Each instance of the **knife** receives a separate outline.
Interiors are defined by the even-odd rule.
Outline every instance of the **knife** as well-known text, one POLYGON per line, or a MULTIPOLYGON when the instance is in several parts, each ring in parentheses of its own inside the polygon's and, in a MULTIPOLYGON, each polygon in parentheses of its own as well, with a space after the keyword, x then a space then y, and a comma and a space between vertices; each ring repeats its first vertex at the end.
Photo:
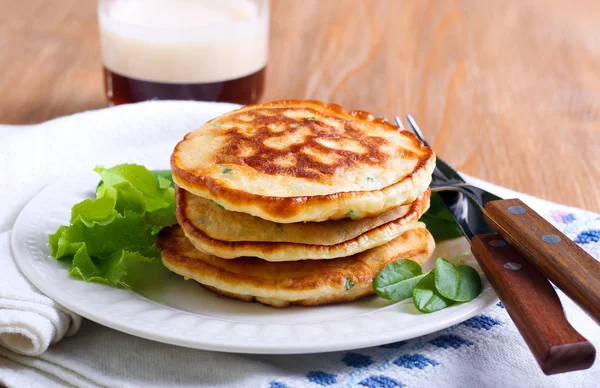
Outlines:
MULTIPOLYGON (((504 200, 486 191, 467 184, 457 172, 438 158, 432 178, 431 188, 438 193, 452 214, 465 236, 471 242, 471 250, 534 356, 545 374, 553 374, 590 368, 595 359, 595 347, 576 331, 567 321, 558 296, 549 282, 533 263, 545 260, 548 251, 537 249, 530 254, 539 258, 528 261, 520 250, 535 244, 523 243, 521 236, 530 237, 520 229, 536 232, 553 230, 547 234, 558 236, 564 241, 569 239, 549 225, 542 225, 541 218, 519 200, 504 200), (526 214, 537 221, 532 224, 530 218, 514 221, 502 216, 505 212, 515 216, 515 208, 518 217, 526 214), (502 230, 497 233, 490 225, 502 230), (512 227, 499 227, 499 225, 512 225, 512 227)), ((428 145, 413 118, 409 114, 407 118, 413 131, 424 143, 428 145)), ((397 124, 403 129, 401 121, 396 117, 397 124)))
MULTIPOLYGON (((452 190, 461 192, 483 210, 484 218, 487 223, 514 247, 534 266, 600 324, 600 263, 519 199, 509 199, 505 200, 479 188, 467 184, 457 172, 442 160, 437 159, 436 169, 433 175, 432 191, 452 190)), ((423 137, 413 118, 408 115, 408 121, 419 138, 423 137)))

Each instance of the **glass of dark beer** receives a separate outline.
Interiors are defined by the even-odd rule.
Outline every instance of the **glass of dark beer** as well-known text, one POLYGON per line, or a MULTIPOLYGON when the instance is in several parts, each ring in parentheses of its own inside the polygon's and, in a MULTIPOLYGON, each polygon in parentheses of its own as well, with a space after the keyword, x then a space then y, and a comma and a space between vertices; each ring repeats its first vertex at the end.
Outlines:
POLYGON ((256 103, 262 94, 268 51, 269 21, 269 0, 99 0, 98 9, 101 47, 106 94, 110 105, 115 105, 155 99, 221 101, 247 104, 256 103))

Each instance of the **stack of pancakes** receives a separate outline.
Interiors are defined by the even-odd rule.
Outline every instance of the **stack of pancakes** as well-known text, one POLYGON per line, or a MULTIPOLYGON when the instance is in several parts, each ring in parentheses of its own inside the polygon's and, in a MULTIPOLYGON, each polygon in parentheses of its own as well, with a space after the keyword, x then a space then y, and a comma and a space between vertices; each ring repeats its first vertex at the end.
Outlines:
POLYGON ((163 230, 159 237, 163 263, 171 271, 197 281, 207 288, 225 296, 280 307, 292 304, 313 305, 354 300, 373 293, 371 281, 383 267, 393 261, 406 258, 422 263, 430 257, 434 247, 433 239, 419 219, 429 206, 429 185, 435 164, 435 154, 414 136, 381 119, 376 119, 363 111, 345 112, 340 106, 312 101, 279 101, 267 104, 248 106, 213 119, 197 130, 188 134, 175 148, 171 161, 176 190, 178 226, 163 230))

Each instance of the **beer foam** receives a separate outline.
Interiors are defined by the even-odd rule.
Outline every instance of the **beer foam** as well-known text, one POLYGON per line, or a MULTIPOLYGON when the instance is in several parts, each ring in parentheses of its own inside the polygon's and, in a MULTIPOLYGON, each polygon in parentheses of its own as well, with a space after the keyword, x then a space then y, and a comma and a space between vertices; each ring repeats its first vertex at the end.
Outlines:
POLYGON ((268 51, 268 8, 260 13, 257 4, 249 1, 173 0, 121 0, 114 2, 101 2, 99 10, 100 40, 104 66, 115 73, 138 80, 169 83, 206 83, 232 80, 255 73, 266 66, 268 51))

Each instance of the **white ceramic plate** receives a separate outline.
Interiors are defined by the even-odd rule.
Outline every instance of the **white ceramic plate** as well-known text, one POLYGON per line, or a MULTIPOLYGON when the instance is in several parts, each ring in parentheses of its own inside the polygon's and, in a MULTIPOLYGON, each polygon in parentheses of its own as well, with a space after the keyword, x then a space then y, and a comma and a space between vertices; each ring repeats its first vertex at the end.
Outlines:
MULTIPOLYGON (((43 190, 26 205, 15 223, 12 235, 12 245, 16 261, 27 278, 40 290, 58 303, 88 319, 120 331, 153 340, 187 347, 228 352, 282 354, 322 352, 353 349, 400 341, 427 334, 454 325, 471 317, 497 302, 493 289, 484 277, 483 293, 469 303, 456 305, 432 314, 420 314, 410 300, 394 303, 372 296, 353 303, 318 307, 294 307, 279 309, 218 297, 192 281, 185 281, 178 275, 167 273, 163 280, 139 292, 93 283, 87 283, 69 276, 64 264, 51 257, 48 245, 48 235, 55 232, 59 225, 68 224, 71 206, 86 198, 93 198, 98 176, 91 172, 75 176, 68 180, 56 183, 43 190)), ((450 257, 469 250, 468 242, 462 238, 440 244, 433 256, 450 257)), ((474 257, 465 257, 465 261, 479 269, 474 257)))

